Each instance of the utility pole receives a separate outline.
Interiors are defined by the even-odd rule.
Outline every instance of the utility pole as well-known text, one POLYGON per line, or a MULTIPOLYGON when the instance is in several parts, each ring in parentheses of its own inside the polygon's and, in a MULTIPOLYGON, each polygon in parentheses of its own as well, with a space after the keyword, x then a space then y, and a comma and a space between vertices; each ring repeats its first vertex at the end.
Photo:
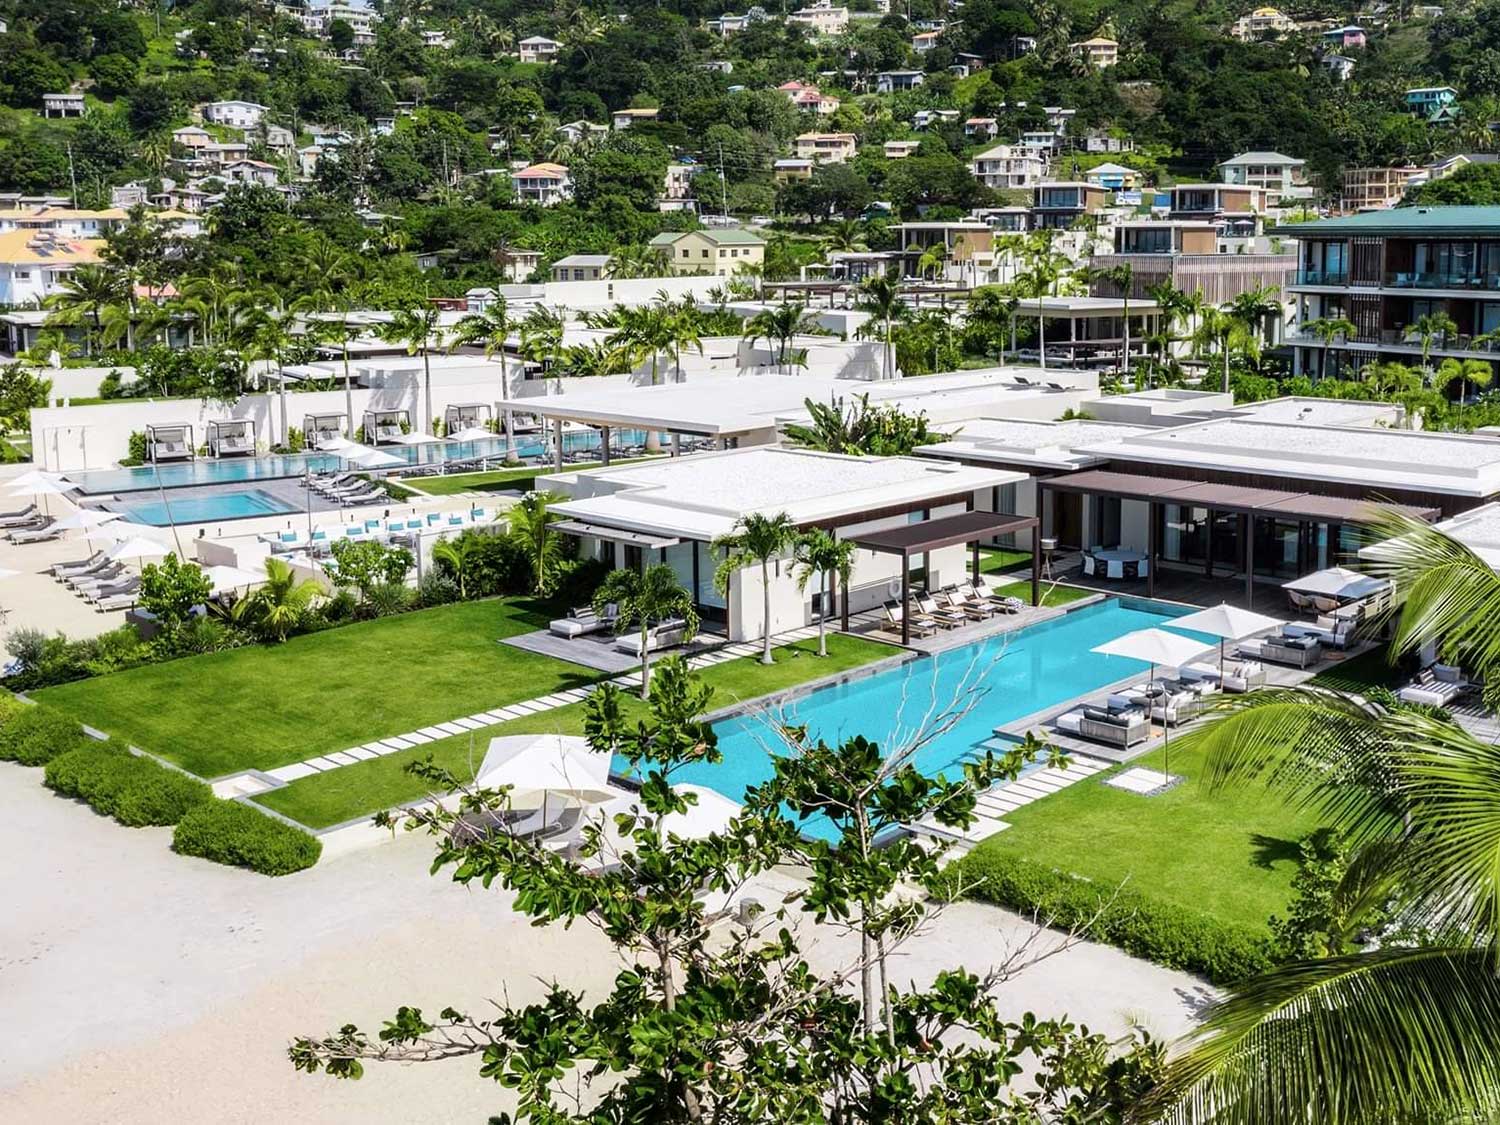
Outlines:
POLYGON ((78 195, 78 187, 71 143, 70 141, 66 147, 69 165, 69 170, 72 195, 72 202, 75 209, 80 206, 78 195))
POLYGON ((727 225, 728 218, 727 213, 727 181, 725 175, 722 141, 718 143, 719 157, 719 167, 721 182, 721 219, 723 224, 727 225))

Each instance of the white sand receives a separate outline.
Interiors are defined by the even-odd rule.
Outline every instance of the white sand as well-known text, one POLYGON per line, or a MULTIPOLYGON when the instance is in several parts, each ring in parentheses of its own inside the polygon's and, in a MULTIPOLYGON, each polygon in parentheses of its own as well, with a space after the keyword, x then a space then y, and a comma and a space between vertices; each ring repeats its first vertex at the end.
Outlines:
MULTIPOLYGON (((6 857, 0 929, 0 1006, 13 1030, 0 1041, 0 1121, 22 1124, 74 1120, 133 1122, 478 1122, 510 1104, 505 1092, 478 1077, 474 1059, 419 1066, 372 1066, 358 1083, 296 1074, 284 1057, 285 1044, 298 1033, 325 1033, 350 1020, 371 1028, 405 1002, 435 1013, 448 1003, 479 1012, 485 997, 508 992, 513 1001, 539 996, 538 975, 559 972, 570 987, 606 987, 618 965, 610 948, 588 927, 535 929, 509 909, 506 893, 457 887, 444 876, 427 877, 431 841, 415 837, 330 860, 301 875, 276 881, 171 854, 166 830, 127 830, 41 788, 39 771, 0 764, 0 853, 6 857)), ((1098 1030, 1119 1031, 1134 1017, 1162 1035, 1182 1032, 1207 992, 1196 979, 1156 968, 1102 947, 1079 946, 1032 969, 1002 993, 1016 1013, 1068 1014, 1098 1030)), ((946 913, 897 968, 898 978, 929 979, 934 969, 963 962, 983 968, 1025 924, 1002 912, 967 903, 946 913)), ((838 956, 843 940, 818 943, 815 962, 838 956)))

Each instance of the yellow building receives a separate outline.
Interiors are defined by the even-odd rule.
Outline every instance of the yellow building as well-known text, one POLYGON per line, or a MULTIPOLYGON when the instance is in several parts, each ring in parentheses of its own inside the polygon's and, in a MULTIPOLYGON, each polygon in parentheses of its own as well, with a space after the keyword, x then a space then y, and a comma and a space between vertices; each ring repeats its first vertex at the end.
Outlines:
POLYGON ((741 228, 727 228, 662 233, 651 239, 650 246, 666 255, 669 273, 679 275, 703 274, 729 276, 764 262, 765 241, 752 232, 741 228))

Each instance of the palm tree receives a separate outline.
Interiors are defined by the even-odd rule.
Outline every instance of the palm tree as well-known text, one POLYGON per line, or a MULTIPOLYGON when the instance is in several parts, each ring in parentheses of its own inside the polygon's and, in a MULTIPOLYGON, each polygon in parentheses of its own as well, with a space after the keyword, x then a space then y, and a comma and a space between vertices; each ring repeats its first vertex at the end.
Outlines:
POLYGON ((520 324, 519 338, 522 358, 543 367, 544 371, 555 358, 562 345, 565 323, 562 315, 539 304, 530 311, 520 324))
POLYGON ((726 597, 733 574, 754 564, 760 565, 763 589, 763 649, 761 663, 772 664, 770 560, 784 551, 795 541, 796 525, 786 511, 769 516, 754 512, 739 519, 731 533, 714 540, 712 547, 725 550, 725 556, 716 569, 714 580, 716 589, 726 597))
POLYGON ((675 364, 678 382, 682 382, 684 378, 681 366, 682 348, 687 347, 698 351, 701 356, 704 352, 701 318, 696 308, 690 304, 685 304, 670 312, 668 327, 671 344, 675 354, 675 364))
POLYGON ((297 258, 297 280, 307 300, 315 311, 322 311, 333 304, 337 295, 351 278, 354 260, 327 237, 318 237, 297 258))
POLYGON ((999 340, 998 359, 1004 365, 1006 358, 1006 334, 1008 329, 1013 339, 1015 314, 1019 304, 1019 300, 999 287, 991 285, 978 288, 971 293, 966 312, 966 325, 978 329, 986 338, 999 340))
POLYGON ((1447 336, 1458 331, 1458 327, 1454 320, 1444 311, 1437 311, 1424 314, 1411 324, 1408 332, 1417 336, 1420 342, 1424 373, 1431 376, 1430 356, 1431 346, 1434 340, 1441 338, 1445 341, 1447 336))
POLYGON ((829 224, 825 229, 823 236, 824 249, 831 253, 853 253, 867 249, 869 244, 865 241, 863 224, 853 219, 842 219, 829 224))
POLYGON ((87 318, 90 327, 85 336, 86 353, 92 355, 94 344, 98 342, 101 335, 104 310, 110 306, 126 301, 128 296, 125 279, 118 271, 96 264, 83 264, 72 270, 60 284, 58 290, 46 299, 45 304, 57 313, 57 324, 75 324, 87 318))
POLYGON ((1460 383, 1459 404, 1460 417, 1463 410, 1469 384, 1473 383, 1479 390, 1489 385, 1493 379, 1494 373, 1491 363, 1484 360, 1469 358, 1461 361, 1455 358, 1446 358, 1439 366, 1434 383, 1439 390, 1446 390, 1453 382, 1460 383))
POLYGON ((1227 394, 1230 390, 1230 366, 1232 353, 1237 350, 1253 356, 1259 354, 1259 341, 1242 320, 1226 309, 1209 305, 1204 308, 1199 318, 1198 328, 1194 334, 1195 340, 1212 349, 1216 349, 1223 355, 1223 370, 1222 391, 1227 394))
POLYGON ((651 386, 658 384, 659 358, 661 353, 671 347, 674 341, 673 318, 671 313, 660 304, 620 309, 618 316, 618 327, 607 340, 608 345, 631 355, 637 362, 650 358, 651 386))
POLYGON ((550 505, 561 497, 554 493, 532 491, 525 494, 519 502, 507 512, 509 534, 528 560, 531 569, 532 589, 535 594, 543 594, 549 591, 561 554, 562 538, 550 526, 558 516, 550 511, 550 505))
POLYGON ((391 321, 379 330, 382 339, 405 344, 409 355, 421 354, 424 371, 424 389, 426 420, 426 432, 433 433, 435 419, 433 405, 429 352, 432 346, 438 341, 440 316, 437 307, 429 304, 399 309, 394 312, 391 321))
POLYGON ((883 359, 883 379, 895 378, 895 369, 892 341, 892 327, 894 320, 905 317, 907 309, 900 296, 899 284, 888 274, 876 274, 860 285, 856 308, 867 313, 883 327, 884 352, 883 359))
POLYGON ((819 656, 827 656, 825 627, 829 608, 829 574, 837 574, 839 582, 846 592, 852 571, 855 547, 851 541, 837 539, 827 530, 819 529, 798 538, 794 550, 794 566, 797 570, 799 591, 804 590, 814 573, 819 577, 820 609, 818 617, 819 631, 819 656))
POLYGON ((441 563, 449 570, 458 586, 460 600, 468 598, 468 580, 474 572, 483 551, 483 544, 477 536, 463 533, 455 539, 443 538, 434 543, 431 552, 434 562, 441 563))
MULTIPOLYGON (((1329 689, 1269 689, 1242 698, 1193 737, 1205 754, 1205 783, 1211 790, 1254 784, 1266 786, 1296 807, 1317 809, 1323 823, 1353 842, 1355 849, 1336 895, 1355 906, 1350 931, 1380 907, 1425 937, 1421 941, 1292 962, 1237 985, 1216 1005, 1138 1117, 1143 1121, 1277 1124, 1489 1120, 1500 1097, 1500 1044, 1493 1032, 1500 996, 1495 960, 1500 908, 1500 881, 1495 880, 1496 823, 1500 821, 1500 747, 1439 716, 1410 708, 1392 708, 1329 689)), ((1394 656, 1437 645, 1485 684, 1500 683, 1500 574, 1468 548, 1419 520, 1391 512, 1370 529, 1383 544, 1364 569, 1395 582, 1401 609, 1392 646, 1394 656)))
POLYGON ((797 334, 809 331, 816 325, 815 317, 808 312, 804 304, 792 302, 762 310, 745 322, 743 335, 753 346, 757 340, 764 339, 769 344, 774 344, 778 365, 786 375, 791 342, 797 334))
POLYGON ((352 433, 355 423, 349 350, 349 343, 361 334, 361 327, 350 319, 350 312, 346 310, 337 316, 321 318, 313 323, 314 336, 324 341, 338 344, 341 350, 346 404, 346 423, 352 433))
POLYGON ((947 246, 942 243, 935 243, 919 256, 917 264, 917 270, 918 276, 925 279, 930 274, 936 277, 941 273, 948 260, 949 254, 947 246))
POLYGON ((455 344, 482 345, 486 359, 492 358, 498 353, 500 357, 502 388, 502 397, 509 398, 510 392, 506 348, 512 325, 508 313, 508 306, 504 297, 497 293, 487 304, 483 311, 463 317, 457 322, 455 344))
POLYGON ((645 701, 649 693, 651 640, 655 627, 670 619, 681 619, 684 623, 684 636, 690 638, 697 633, 699 621, 692 594, 681 585, 674 570, 669 564, 659 563, 648 567, 642 572, 625 569, 613 570, 596 591, 592 603, 596 613, 604 617, 613 606, 615 627, 619 633, 631 628, 639 628, 641 660, 640 698, 645 701))
POLYGON ((1318 338, 1330 353, 1335 341, 1346 342, 1357 334, 1358 328, 1353 322, 1343 317, 1320 317, 1303 323, 1303 329, 1318 338))
POLYGON ((1279 289, 1273 286, 1263 286, 1240 293, 1229 302, 1228 309, 1261 344, 1270 338, 1266 330, 1268 322, 1273 318, 1279 319, 1284 312, 1279 289))
POLYGON ((279 643, 284 643, 289 633, 301 623, 322 591, 322 587, 313 579, 297 579, 292 567, 283 560, 272 557, 264 561, 266 580, 249 601, 250 618, 258 631, 275 638, 279 643))
POLYGON ((251 360, 274 362, 278 377, 278 401, 281 417, 281 444, 284 449, 289 446, 290 434, 284 366, 284 353, 291 339, 286 323, 263 308, 254 308, 237 323, 234 333, 236 342, 251 360))
POLYGON ((1041 229, 1029 235, 1020 252, 1027 267, 1016 276, 1014 283, 1020 293, 1037 301, 1039 363, 1042 369, 1046 368, 1044 298, 1052 293, 1067 264, 1067 259, 1052 248, 1058 231, 1051 229, 1041 229))

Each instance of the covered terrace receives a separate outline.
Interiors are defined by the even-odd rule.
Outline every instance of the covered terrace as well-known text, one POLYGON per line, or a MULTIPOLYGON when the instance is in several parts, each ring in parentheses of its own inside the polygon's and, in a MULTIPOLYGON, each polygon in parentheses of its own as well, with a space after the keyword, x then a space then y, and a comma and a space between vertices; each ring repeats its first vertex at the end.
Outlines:
MULTIPOLYGON (((1100 469, 1038 480, 1043 538, 1060 535, 1065 548, 1120 543, 1145 553, 1142 579, 1146 596, 1156 597, 1159 582, 1187 577, 1193 587, 1228 574, 1243 579, 1243 604, 1253 605, 1255 578, 1276 583, 1354 557, 1362 543, 1359 532, 1382 509, 1395 509, 1425 521, 1438 517, 1438 509, 1316 493, 1164 477, 1100 469), (1065 497, 1089 498, 1092 528, 1083 528, 1082 505, 1059 503, 1065 497), (1135 518, 1123 506, 1130 503, 1142 518, 1135 518), (1169 566, 1165 575, 1160 573, 1159 562, 1169 566)), ((1119 589, 1119 583, 1104 582, 1106 588, 1119 589)))
MULTIPOLYGON (((930 573, 928 557, 932 551, 965 544, 971 548, 971 577, 977 584, 980 579, 980 545, 1006 533, 1035 529, 1039 523, 1037 517, 976 510, 860 534, 851 540, 856 546, 874 552, 901 556, 901 634, 903 644, 910 645, 911 559, 920 555, 924 573, 930 573)), ((1040 605, 1041 562, 1039 536, 1032 536, 1031 605, 1040 605)), ((845 597, 843 626, 847 631, 849 606, 845 597)))

